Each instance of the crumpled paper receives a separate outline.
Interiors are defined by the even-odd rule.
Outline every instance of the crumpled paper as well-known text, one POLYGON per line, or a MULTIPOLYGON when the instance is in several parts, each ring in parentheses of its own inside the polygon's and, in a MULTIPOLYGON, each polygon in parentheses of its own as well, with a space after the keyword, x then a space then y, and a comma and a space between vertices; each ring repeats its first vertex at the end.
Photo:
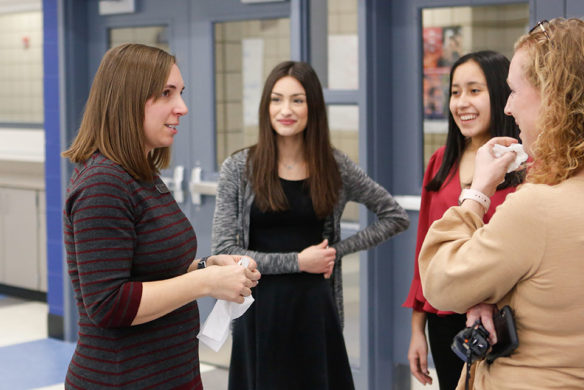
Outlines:
MULTIPOLYGON (((200 341, 216 352, 220 349, 228 337, 231 321, 239 317, 244 314, 254 301, 254 299, 251 295, 244 298, 244 302, 240 304, 239 303, 222 300, 218 300, 212 310, 205 322, 202 326, 197 336, 200 341)), ((248 267, 250 261, 250 257, 242 257, 238 264, 244 267, 248 267)))
POLYGON ((500 158, 502 156, 506 153, 511 151, 516 152, 516 156, 515 160, 511 162, 507 169, 507 173, 514 171, 518 168, 528 159, 528 155, 524 150, 522 144, 512 144, 508 146, 504 146, 496 143, 493 147, 493 153, 496 158, 500 158))

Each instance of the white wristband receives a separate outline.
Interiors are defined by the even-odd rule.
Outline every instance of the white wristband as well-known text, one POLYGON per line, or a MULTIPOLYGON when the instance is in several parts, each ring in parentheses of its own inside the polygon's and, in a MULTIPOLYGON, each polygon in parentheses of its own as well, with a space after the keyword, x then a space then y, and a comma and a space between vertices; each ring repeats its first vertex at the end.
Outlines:
POLYGON ((473 200, 479 203, 484 209, 486 214, 488 212, 491 202, 489 197, 481 192, 473 189, 463 189, 460 195, 459 200, 459 205, 462 205, 463 201, 467 199, 473 200))

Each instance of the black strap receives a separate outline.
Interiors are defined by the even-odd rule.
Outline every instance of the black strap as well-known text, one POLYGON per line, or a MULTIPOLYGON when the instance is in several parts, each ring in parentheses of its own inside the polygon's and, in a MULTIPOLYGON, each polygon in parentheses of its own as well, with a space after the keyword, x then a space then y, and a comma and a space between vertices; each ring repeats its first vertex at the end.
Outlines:
POLYGON ((467 367, 466 377, 465 384, 465 390, 469 390, 469 385, 471 374, 472 354, 472 352, 470 348, 467 351, 466 355, 467 359, 466 363, 467 367))

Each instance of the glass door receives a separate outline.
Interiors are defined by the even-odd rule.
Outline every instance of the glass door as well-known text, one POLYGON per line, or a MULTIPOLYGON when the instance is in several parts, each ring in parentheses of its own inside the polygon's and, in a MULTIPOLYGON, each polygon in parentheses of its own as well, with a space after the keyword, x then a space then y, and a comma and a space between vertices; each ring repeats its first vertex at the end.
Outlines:
MULTIPOLYGON (((91 79, 105 51, 110 47, 126 42, 136 42, 160 47, 175 55, 186 86, 183 96, 190 112, 181 120, 173 147, 173 159, 171 167, 162 173, 175 198, 194 226, 198 241, 198 257, 210 254, 211 227, 215 203, 214 194, 218 170, 225 157, 234 150, 250 144, 254 138, 254 116, 259 102, 254 98, 260 93, 266 73, 278 62, 290 58, 290 2, 247 4, 238 0, 191 1, 187 0, 142 0, 136 2, 135 12, 101 15, 96 2, 89 4, 89 74, 91 79)), ((224 366, 229 365, 230 341, 219 354, 201 347, 201 361, 224 366)), ((201 321, 205 320, 214 305, 214 299, 199 299, 201 321)))

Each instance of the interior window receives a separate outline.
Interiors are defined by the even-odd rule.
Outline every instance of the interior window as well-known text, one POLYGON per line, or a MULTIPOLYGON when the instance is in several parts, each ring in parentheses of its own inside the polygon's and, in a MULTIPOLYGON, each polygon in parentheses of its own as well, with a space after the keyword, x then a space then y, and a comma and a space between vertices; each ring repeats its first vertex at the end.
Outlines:
POLYGON ((225 158, 238 149, 254 144, 257 140, 258 128, 258 108, 265 79, 275 65, 290 58, 290 25, 288 18, 215 23, 215 80, 216 102, 216 144, 217 168, 221 165, 225 158))
POLYGON ((488 49, 500 52, 510 59, 513 53, 513 45, 517 38, 527 31, 529 22, 529 3, 485 6, 432 8, 422 10, 423 31, 422 35, 423 59, 424 153, 424 166, 426 166, 432 154, 441 146, 445 144, 448 127, 448 91, 450 67, 459 57, 469 52, 488 49))

